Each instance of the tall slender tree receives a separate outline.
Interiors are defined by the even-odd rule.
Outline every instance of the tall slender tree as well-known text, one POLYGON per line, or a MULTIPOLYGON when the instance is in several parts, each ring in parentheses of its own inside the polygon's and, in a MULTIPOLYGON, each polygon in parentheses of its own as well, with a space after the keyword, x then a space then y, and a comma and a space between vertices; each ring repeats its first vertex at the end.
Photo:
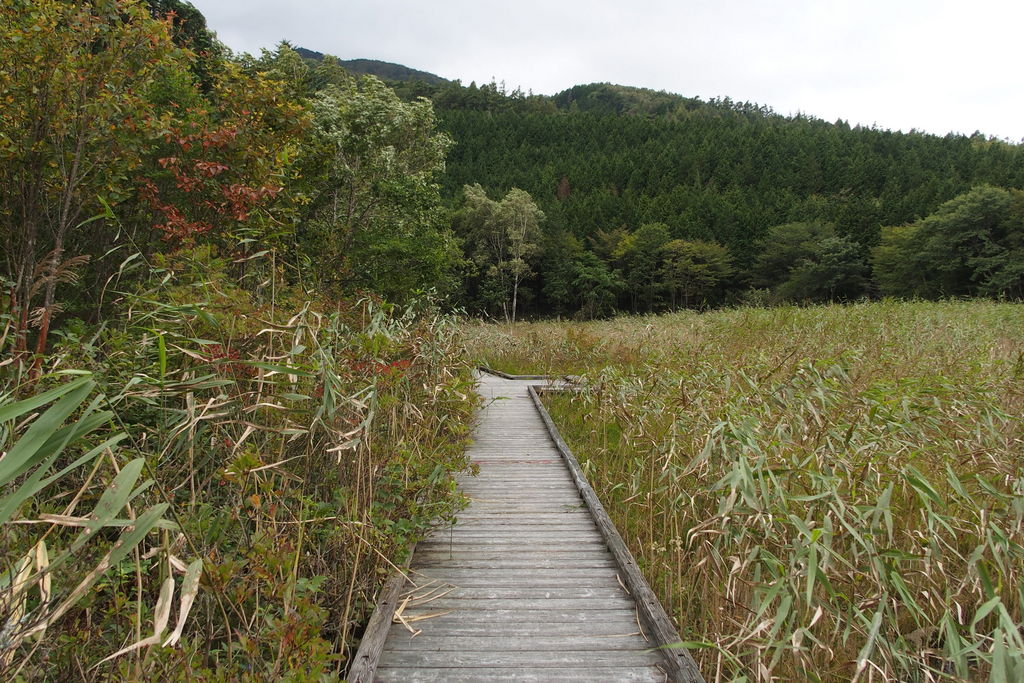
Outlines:
POLYGON ((528 260, 538 251, 541 224, 546 217, 527 192, 513 187, 500 202, 489 198, 483 188, 477 184, 464 187, 464 205, 461 219, 473 252, 473 257, 490 282, 485 286, 497 300, 505 320, 510 324, 516 322, 522 282, 534 272, 528 260))

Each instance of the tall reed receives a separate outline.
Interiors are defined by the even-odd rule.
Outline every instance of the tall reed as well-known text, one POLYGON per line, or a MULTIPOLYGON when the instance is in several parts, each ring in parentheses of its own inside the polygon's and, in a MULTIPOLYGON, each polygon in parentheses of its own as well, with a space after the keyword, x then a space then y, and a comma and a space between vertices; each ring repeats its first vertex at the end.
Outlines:
POLYGON ((583 374, 583 392, 549 400, 554 416, 658 592, 709 680, 1019 680, 1023 675, 1024 523, 1024 308, 988 302, 930 304, 885 302, 845 307, 746 309, 578 325, 528 324, 513 330, 475 327, 473 343, 485 360, 509 369, 583 374))
POLYGON ((277 283, 262 298, 240 288, 226 263, 199 249, 153 263, 142 287, 112 292, 122 313, 97 330, 72 321, 54 332, 61 344, 42 361, 43 377, 31 380, 15 361, 0 367, 0 467, 21 443, 56 440, 64 449, 45 448, 36 468, 1 477, 0 507, 11 514, 0 529, 6 572, 0 604, 0 666, 29 678, 92 679, 326 680, 343 676, 378 588, 409 542, 460 507, 452 475, 467 465, 463 453, 473 406, 469 366, 463 361, 455 322, 423 302, 402 309, 370 299, 349 303, 310 301, 258 261, 249 261, 246 271, 277 283), (57 573, 38 560, 44 538, 51 559, 63 548, 76 548, 57 573), (72 394, 79 402, 56 415, 34 396, 61 398, 72 394), (127 523, 132 543, 104 561, 104 554, 118 547, 127 523), (39 490, 32 481, 37 472, 50 486, 39 490), (95 521, 87 514, 93 509, 107 511, 95 521), (91 576, 90 591, 75 588, 91 576))

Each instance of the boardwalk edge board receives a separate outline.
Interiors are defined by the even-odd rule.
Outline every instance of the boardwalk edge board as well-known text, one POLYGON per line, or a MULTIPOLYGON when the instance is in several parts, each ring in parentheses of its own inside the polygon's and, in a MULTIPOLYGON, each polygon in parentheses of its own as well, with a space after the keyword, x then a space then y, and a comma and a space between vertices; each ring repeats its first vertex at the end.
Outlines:
POLYGON ((577 460, 563 439, 541 400, 540 393, 545 390, 530 386, 528 392, 538 410, 552 440, 565 461, 581 496, 587 505, 620 570, 628 591, 635 599, 641 621, 647 633, 665 660, 671 680, 681 683, 704 683, 704 679, 689 652, 685 649, 671 646, 680 642, 678 632, 655 594, 638 568, 635 560, 584 474, 577 460))
POLYGON ((513 380, 550 380, 557 379, 557 377, 550 375, 535 375, 531 374, 525 375, 515 375, 492 369, 485 366, 478 366, 478 370, 482 372, 506 379, 513 380))
POLYGON ((566 374, 561 375, 541 374, 511 374, 489 368, 488 366, 477 366, 477 371, 497 377, 510 380, 541 381, 545 381, 549 383, 544 390, 554 391, 563 390, 575 390, 575 386, 579 384, 581 380, 581 376, 566 374), (562 382, 562 386, 557 385, 562 382))
POLYGON ((408 575, 408 570, 417 544, 413 543, 408 548, 405 559, 401 568, 395 568, 384 584, 379 594, 376 606, 368 622, 346 679, 350 683, 371 683, 374 679, 379 660, 389 633, 408 575))

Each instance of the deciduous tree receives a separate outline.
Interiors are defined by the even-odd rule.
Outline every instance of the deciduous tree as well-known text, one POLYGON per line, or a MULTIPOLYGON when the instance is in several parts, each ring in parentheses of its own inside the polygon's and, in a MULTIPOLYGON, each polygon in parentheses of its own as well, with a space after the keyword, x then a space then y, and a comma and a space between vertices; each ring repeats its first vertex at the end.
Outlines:
POLYGON ((673 240, 662 246, 663 256, 662 277, 670 295, 670 305, 674 308, 679 305, 687 308, 694 307, 704 307, 717 303, 724 287, 734 272, 731 255, 726 248, 716 242, 673 240))
POLYGON ((513 187, 500 202, 491 200, 478 184, 464 187, 464 204, 461 221, 467 234, 474 259, 491 282, 489 289, 497 300, 507 323, 514 323, 517 316, 521 283, 533 272, 528 261, 537 251, 540 237, 540 225, 545 219, 544 213, 538 208, 529 193, 513 187))
POLYGON ((155 111, 146 97, 156 75, 187 68, 187 57, 171 41, 169 25, 151 17, 143 6, 129 0, 90 0, 82 3, 59 0, 7 0, 0 7, 0 133, 0 239, 5 245, 6 271, 11 274, 12 307, 18 319, 19 348, 24 350, 30 318, 40 327, 39 348, 44 347, 58 283, 70 277, 70 265, 88 255, 87 218, 101 209, 97 197, 126 196, 132 169, 137 167, 148 139, 147 120, 155 111))
POLYGON ((664 287, 661 270, 664 257, 663 246, 670 241, 670 233, 667 225, 660 223, 644 224, 620 241, 614 253, 615 262, 621 270, 624 282, 632 301, 633 310, 653 311, 660 302, 664 287))
POLYGON ((909 226, 883 228, 881 245, 873 251, 875 274, 885 294, 929 297, 971 295, 1024 297, 1024 193, 990 186, 979 186, 943 204, 936 212, 909 226))
POLYGON ((403 103, 393 91, 373 76, 339 85, 328 85, 313 97, 314 130, 304 172, 308 201, 301 226, 304 246, 315 260, 321 283, 344 287, 364 287, 397 297, 414 283, 403 280, 401 287, 393 287, 395 272, 412 277, 418 287, 432 286, 452 266, 452 239, 443 226, 436 178, 442 170, 451 139, 436 130, 432 105, 426 100, 403 103))

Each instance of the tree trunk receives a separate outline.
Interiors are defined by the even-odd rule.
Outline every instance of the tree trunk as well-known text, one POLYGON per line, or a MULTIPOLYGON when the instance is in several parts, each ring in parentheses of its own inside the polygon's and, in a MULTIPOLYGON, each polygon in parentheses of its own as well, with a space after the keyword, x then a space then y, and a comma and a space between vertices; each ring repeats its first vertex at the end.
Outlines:
POLYGON ((517 298, 519 282, 519 277, 515 275, 513 282, 513 292, 511 314, 511 324, 514 324, 516 320, 517 304, 517 298))

